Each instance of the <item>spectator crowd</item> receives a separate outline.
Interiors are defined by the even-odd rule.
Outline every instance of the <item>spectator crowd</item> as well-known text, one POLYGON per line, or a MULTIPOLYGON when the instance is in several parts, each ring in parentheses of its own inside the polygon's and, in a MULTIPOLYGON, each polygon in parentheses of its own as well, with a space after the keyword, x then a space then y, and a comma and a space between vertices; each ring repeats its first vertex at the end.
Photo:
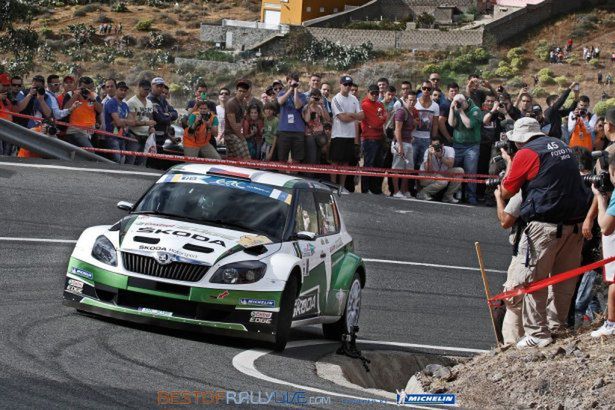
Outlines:
MULTIPOLYGON (((111 78, 97 84, 91 77, 36 75, 27 83, 19 76, 0 75, 0 115, 25 127, 49 133, 50 128, 57 137, 78 146, 142 152, 165 152, 165 144, 174 143, 176 149, 167 152, 218 159, 225 146, 227 158, 318 164, 344 165, 424 171, 429 173, 484 174, 498 172, 498 154, 493 145, 502 139, 513 122, 523 117, 536 118, 543 132, 573 145, 578 145, 590 150, 602 149, 607 145, 603 129, 604 119, 590 113, 590 99, 580 93, 578 84, 573 84, 560 95, 549 95, 545 109, 535 101, 527 86, 512 96, 503 86, 495 88, 486 80, 472 74, 462 86, 454 82, 443 84, 439 73, 434 72, 415 86, 408 80, 395 85, 384 77, 362 89, 349 75, 342 75, 338 81, 326 81, 318 74, 309 75, 307 84, 301 84, 299 73, 289 73, 284 80, 275 81, 258 95, 249 79, 239 79, 231 89, 223 87, 212 93, 204 82, 197 83, 192 97, 180 111, 170 103, 168 86, 161 77, 141 81, 132 88, 125 82, 111 78), (563 107, 572 92, 574 97, 572 106, 563 107), (51 119, 68 124, 50 127, 51 119), (47 119, 41 121, 12 114, 18 114, 47 119), (125 138, 116 138, 101 131, 125 138)), ((473 205, 482 202, 495 207, 493 192, 481 185, 441 181, 372 178, 362 178, 360 191, 402 199, 440 200, 451 203, 464 202, 473 205)), ((116 153, 103 154, 114 162, 140 165, 145 163, 144 158, 116 153)), ((32 152, 2 143, 0 153, 6 155, 35 156, 32 152)), ((330 178, 354 191, 355 180, 342 175, 330 178)))

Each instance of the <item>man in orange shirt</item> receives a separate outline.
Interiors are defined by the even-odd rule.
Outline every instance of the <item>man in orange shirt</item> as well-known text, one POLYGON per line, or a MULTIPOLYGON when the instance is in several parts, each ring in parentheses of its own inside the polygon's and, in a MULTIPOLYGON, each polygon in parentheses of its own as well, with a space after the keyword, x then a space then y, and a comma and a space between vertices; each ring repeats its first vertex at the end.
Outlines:
POLYGON ((190 115, 188 122, 188 128, 185 129, 183 143, 184 151, 184 155, 188 157, 200 157, 214 159, 220 159, 219 154, 210 142, 212 137, 216 136, 218 131, 217 129, 219 124, 216 115, 213 114, 211 109, 208 105, 209 101, 197 101, 195 106, 196 112, 190 115))
POLYGON ((97 116, 101 113, 103 108, 101 103, 97 100, 97 96, 94 91, 95 87, 94 81, 89 77, 80 77, 78 88, 74 91, 72 97, 66 102, 65 107, 69 109, 76 105, 70 116, 69 123, 71 124, 66 133, 67 141, 79 147, 92 147, 91 138, 92 132, 91 130, 95 128, 97 116), (84 129, 80 127, 87 127, 91 129, 89 130, 84 129))
MULTIPOLYGON (((8 96, 9 88, 11 84, 9 76, 6 73, 0 74, 0 118, 12 122, 12 115, 4 111, 12 111, 12 105, 8 96)), ((8 144, 8 143, 0 140, 0 155, 11 155, 13 149, 12 144, 8 144)))

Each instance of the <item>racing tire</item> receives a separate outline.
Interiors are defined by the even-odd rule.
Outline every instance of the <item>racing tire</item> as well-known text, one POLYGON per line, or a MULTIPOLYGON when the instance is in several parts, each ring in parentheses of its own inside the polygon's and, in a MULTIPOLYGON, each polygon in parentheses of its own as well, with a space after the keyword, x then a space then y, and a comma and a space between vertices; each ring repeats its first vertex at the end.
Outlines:
POLYGON ((341 341, 343 333, 349 333, 352 327, 358 324, 360 314, 361 296, 361 283, 359 274, 355 271, 348 293, 344 313, 337 322, 322 325, 325 338, 330 340, 341 341))
POLYGON ((287 282, 281 297, 280 309, 277 322, 276 329, 275 341, 271 343, 271 347, 276 351, 283 351, 287 343, 289 337, 291 326, 295 302, 298 292, 299 283, 296 275, 291 275, 287 282))

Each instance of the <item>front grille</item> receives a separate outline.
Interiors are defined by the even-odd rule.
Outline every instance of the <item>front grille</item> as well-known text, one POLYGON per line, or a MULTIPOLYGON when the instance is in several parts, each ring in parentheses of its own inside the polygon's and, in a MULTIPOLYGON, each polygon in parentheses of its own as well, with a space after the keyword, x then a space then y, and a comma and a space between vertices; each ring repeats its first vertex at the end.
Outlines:
POLYGON ((157 262, 155 258, 126 252, 122 252, 124 267, 129 271, 155 277, 190 282, 196 282, 202 279, 209 269, 209 266, 203 265, 197 265, 179 262, 173 262, 167 265, 162 265, 157 262))

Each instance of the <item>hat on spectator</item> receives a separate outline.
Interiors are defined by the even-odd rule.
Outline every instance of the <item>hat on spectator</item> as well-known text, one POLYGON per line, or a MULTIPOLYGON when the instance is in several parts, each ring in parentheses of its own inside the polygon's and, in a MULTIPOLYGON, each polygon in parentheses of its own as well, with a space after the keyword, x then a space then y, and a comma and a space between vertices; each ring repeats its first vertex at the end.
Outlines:
POLYGON ((165 85, 165 82, 163 78, 159 77, 156 77, 152 79, 151 84, 154 85, 165 85))
POLYGON ((5 86, 10 86, 11 84, 11 80, 8 74, 4 73, 0 74, 0 84, 4 85, 5 86))
POLYGON ((75 82, 75 78, 72 76, 68 75, 63 78, 63 83, 71 82, 75 82))
POLYGON ((119 89, 123 89, 128 90, 129 88, 125 81, 121 81, 117 83, 117 88, 119 89))
POLYGON ((455 102, 462 103, 467 101, 465 96, 462 94, 456 94, 454 98, 453 97, 453 102, 455 102))
POLYGON ((379 92, 379 87, 375 84, 371 84, 370 86, 369 84, 368 91, 370 93, 375 92, 379 92))
POLYGON ((347 76, 342 76, 340 79, 340 84, 354 85, 352 78, 351 77, 346 75, 347 76))
POLYGON ((41 75, 36 75, 33 77, 33 81, 45 83, 45 78, 41 75))
POLYGON ((536 119, 529 117, 525 117, 516 121, 514 125, 514 129, 508 137, 509 140, 514 142, 523 143, 529 141, 532 137, 540 135, 545 136, 541 129, 540 125, 536 119))
POLYGON ((615 108, 608 109, 605 115, 605 120, 609 123, 615 125, 615 108))

